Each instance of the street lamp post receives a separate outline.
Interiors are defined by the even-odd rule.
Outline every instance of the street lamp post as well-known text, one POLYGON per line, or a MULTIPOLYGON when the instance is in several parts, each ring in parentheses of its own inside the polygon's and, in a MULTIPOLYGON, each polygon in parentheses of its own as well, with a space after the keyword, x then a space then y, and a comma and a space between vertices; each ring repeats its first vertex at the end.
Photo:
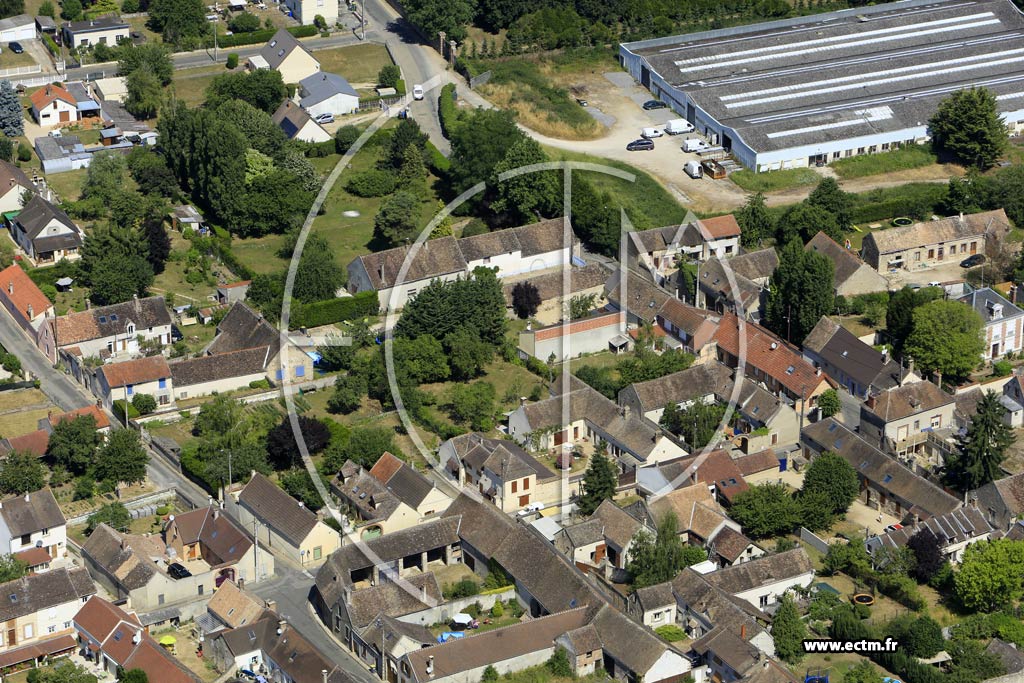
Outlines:
POLYGON ((366 19, 365 0, 362 0, 362 9, 360 17, 361 21, 361 40, 365 40, 366 36, 366 19))
POLYGON ((214 23, 214 61, 216 62, 218 58, 218 37, 219 7, 219 1, 214 6, 214 12, 215 16, 214 23))

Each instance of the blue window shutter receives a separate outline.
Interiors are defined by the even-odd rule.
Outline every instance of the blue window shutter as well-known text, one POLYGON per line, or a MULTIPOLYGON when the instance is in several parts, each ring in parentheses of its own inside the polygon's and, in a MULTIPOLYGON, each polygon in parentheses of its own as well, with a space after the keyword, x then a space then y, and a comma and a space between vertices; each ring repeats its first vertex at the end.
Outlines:
POLYGON ((279 369, 276 370, 276 374, 275 375, 277 380, 282 380, 283 378, 283 370, 279 368, 279 369))
POLYGON ((300 365, 296 367, 295 373, 296 377, 304 377, 305 373, 305 369, 304 365, 300 365))
POLYGON ((166 380, 165 378, 161 378, 160 380, 159 378, 158 385, 159 389, 166 389, 166 380))
POLYGON ((129 395, 133 395, 133 385, 127 385, 127 394, 129 395))

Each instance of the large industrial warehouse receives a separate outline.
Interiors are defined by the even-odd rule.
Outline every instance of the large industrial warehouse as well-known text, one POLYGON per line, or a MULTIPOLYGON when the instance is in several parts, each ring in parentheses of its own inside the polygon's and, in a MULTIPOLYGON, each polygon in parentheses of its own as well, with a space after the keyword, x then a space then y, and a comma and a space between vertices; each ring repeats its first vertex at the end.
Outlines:
POLYGON ((983 85, 997 94, 1000 109, 1014 134, 1024 130, 1024 16, 1009 0, 965 1, 906 0, 899 2, 746 26, 622 44, 619 58, 632 76, 694 125, 714 145, 723 147, 745 166, 760 171, 820 164, 853 155, 883 151, 902 144, 926 140, 928 120, 941 100, 954 90, 983 85))

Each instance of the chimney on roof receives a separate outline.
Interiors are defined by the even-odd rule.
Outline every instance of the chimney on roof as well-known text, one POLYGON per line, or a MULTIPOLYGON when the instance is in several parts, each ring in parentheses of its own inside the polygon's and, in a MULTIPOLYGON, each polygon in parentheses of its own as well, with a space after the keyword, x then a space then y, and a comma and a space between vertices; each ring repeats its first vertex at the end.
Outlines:
POLYGON ((742 640, 746 641, 746 625, 745 623, 741 625, 741 632, 740 636, 742 640))
POLYGON ((870 409, 874 408, 876 404, 876 394, 869 394, 865 401, 865 405, 870 409))
POLYGON ((304 509, 305 507, 304 503, 303 501, 299 501, 298 504, 299 507, 304 509))
POLYGON ((278 627, 276 631, 277 635, 282 635, 287 627, 287 620, 281 619, 278 623, 278 627))
POLYGON ((133 636, 132 639, 132 643, 138 645, 141 641, 141 637, 140 632, 136 631, 133 636))
POLYGON ((26 492, 24 496, 24 500, 26 503, 30 502, 30 493, 26 492))
POLYGON ((433 676, 434 668, 434 656, 429 654, 428 661, 426 667, 426 672, 428 676, 433 676))
POLYGON ((771 341, 770 348, 771 350, 775 350, 778 346, 778 343, 773 341, 772 343, 771 341))
POLYGON ((822 371, 820 367, 817 367, 815 371, 815 375, 819 377, 822 373, 822 371))
POLYGON ((212 514, 213 521, 218 519, 220 515, 220 511, 218 507, 214 507, 212 514))
POLYGON ((34 310, 32 305, 31 303, 27 305, 27 315, 30 320, 33 318, 34 310))
POLYGON ((8 292, 9 294, 13 294, 13 281, 9 281, 8 286, 8 292))

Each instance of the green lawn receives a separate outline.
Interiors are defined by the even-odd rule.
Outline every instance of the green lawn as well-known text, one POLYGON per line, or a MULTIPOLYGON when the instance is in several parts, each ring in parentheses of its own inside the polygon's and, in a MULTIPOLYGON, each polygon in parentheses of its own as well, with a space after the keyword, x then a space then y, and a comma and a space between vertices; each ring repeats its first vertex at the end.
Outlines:
POLYGON ((189 107, 196 107, 204 102, 206 90, 216 76, 228 72, 223 66, 197 69, 178 70, 174 72, 174 79, 172 85, 174 89, 175 96, 189 107))
POLYGON ((5 46, 0 54, 0 69, 8 69, 21 67, 34 66, 36 62, 28 51, 21 54, 16 54, 5 46))
POLYGON ((62 201, 75 201, 79 199, 81 195, 82 189, 87 173, 87 168, 62 173, 46 175, 46 180, 50 188, 54 190, 62 201))
POLYGON ((863 155, 842 159, 832 162, 831 167, 840 177, 845 179, 862 177, 891 172, 918 168, 937 163, 937 157, 927 145, 909 145, 897 150, 867 155, 863 155))
POLYGON ((641 230, 669 225, 677 225, 685 218, 686 210, 652 177, 644 171, 625 163, 580 153, 550 148, 544 148, 552 160, 580 161, 608 166, 634 174, 636 179, 632 182, 600 172, 578 171, 573 174, 586 179, 600 192, 609 192, 616 203, 624 208, 635 228, 641 230))
POLYGON ((383 66, 393 64, 385 46, 373 43, 334 48, 315 51, 315 57, 320 63, 322 71, 341 75, 352 84, 376 84, 379 71, 383 66))
POLYGON ((735 183, 743 189, 752 192, 769 192, 783 190, 806 185, 815 185, 821 180, 821 176, 811 169, 806 168, 784 170, 756 173, 748 169, 744 169, 733 173, 729 176, 735 183))
MULTIPOLYGON (((153 293, 162 295, 173 293, 176 297, 176 305, 195 304, 201 307, 210 304, 208 297, 216 292, 216 286, 217 278, 213 271, 227 271, 222 265, 216 264, 212 266, 208 279, 193 284, 186 279, 187 263, 182 257, 191 247, 191 243, 180 235, 177 231, 170 230, 169 234, 171 238, 172 248, 171 258, 166 262, 164 271, 156 276, 152 289, 153 293)), ((227 281, 235 278, 226 277, 227 281)))

